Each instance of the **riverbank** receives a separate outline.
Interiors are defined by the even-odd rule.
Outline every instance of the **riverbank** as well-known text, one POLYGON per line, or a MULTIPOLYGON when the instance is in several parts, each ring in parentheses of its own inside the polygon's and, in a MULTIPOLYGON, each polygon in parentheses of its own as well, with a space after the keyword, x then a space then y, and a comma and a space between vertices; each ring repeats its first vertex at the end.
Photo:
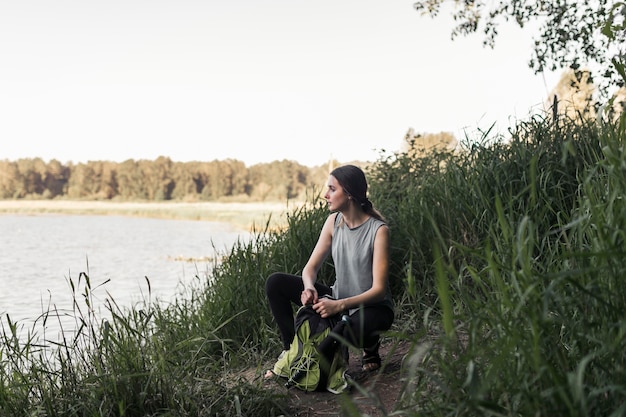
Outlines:
POLYGON ((286 225, 286 215, 302 203, 290 202, 252 202, 248 203, 234 202, 124 202, 98 201, 47 200, 0 200, 0 214, 42 215, 49 214, 96 215, 112 215, 184 220, 212 221, 229 223, 238 228, 245 230, 263 230, 267 224, 272 228, 286 225))

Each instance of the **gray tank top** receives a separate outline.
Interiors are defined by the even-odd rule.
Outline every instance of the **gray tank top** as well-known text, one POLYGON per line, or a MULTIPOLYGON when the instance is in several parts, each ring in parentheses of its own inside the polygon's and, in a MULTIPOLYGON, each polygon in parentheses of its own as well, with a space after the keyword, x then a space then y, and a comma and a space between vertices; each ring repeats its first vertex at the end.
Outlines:
MULTIPOLYGON (((333 296, 337 299, 346 298, 360 294, 371 288, 373 283, 372 267, 373 263, 374 240, 379 227, 386 223, 371 216, 365 223, 351 229, 341 220, 342 214, 338 213, 335 220, 334 231, 332 242, 332 254, 336 275, 336 280, 333 286, 333 296)), ((393 302, 388 282, 385 297, 382 301, 372 304, 373 305, 383 304, 393 309, 393 302)), ((357 309, 350 309, 351 313, 357 309)))

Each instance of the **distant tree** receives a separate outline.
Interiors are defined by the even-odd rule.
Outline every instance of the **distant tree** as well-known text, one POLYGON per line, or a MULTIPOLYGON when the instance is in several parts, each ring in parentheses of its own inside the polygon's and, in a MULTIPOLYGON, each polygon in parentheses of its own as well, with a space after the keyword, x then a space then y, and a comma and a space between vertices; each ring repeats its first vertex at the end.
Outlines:
POLYGON ((43 180, 45 189, 44 193, 47 198, 52 198, 64 195, 67 187, 70 174, 70 168, 61 164, 58 160, 52 159, 47 165, 44 179, 43 180))
POLYGON ((205 201, 210 201, 216 197, 216 192, 213 190, 212 179, 216 174, 214 171, 214 164, 210 162, 199 162, 194 172, 194 182, 196 182, 199 192, 200 198, 205 201))
POLYGON ((309 181, 309 169, 302 165, 293 161, 283 161, 286 170, 287 188, 286 199, 293 199, 303 196, 309 181))
POLYGON ((324 195, 327 189, 327 185, 329 174, 333 168, 340 165, 339 161, 334 160, 330 160, 328 164, 321 165, 310 168, 309 173, 310 171, 309 178, 307 185, 307 191, 316 193, 320 197, 324 195))
POLYGON ((249 181, 253 186, 249 194, 253 199, 263 201, 267 199, 270 193, 272 188, 264 174, 266 164, 256 164, 248 168, 249 174, 249 181))
POLYGON ((203 166, 203 173, 205 176, 204 185, 202 192, 203 199, 208 201, 217 199, 225 195, 225 191, 223 188, 223 181, 220 177, 225 173, 221 172, 220 161, 214 160, 203 166))
POLYGON ((171 198, 175 200, 186 200, 191 201, 196 200, 201 190, 198 186, 199 185, 196 180, 195 167, 198 163, 194 162, 183 163, 179 162, 180 163, 175 163, 172 169, 172 178, 174 182, 174 188, 172 191, 171 198))
POLYGON ((286 160, 257 164, 249 168, 250 174, 250 182, 255 185, 252 195, 258 198, 284 201, 294 199, 302 196, 309 185, 310 169, 293 161, 286 160))
POLYGON ((172 160, 167 157, 161 156, 153 161, 144 160, 138 161, 138 168, 141 173, 143 187, 148 200, 155 201, 171 200, 171 193, 175 186, 172 176, 172 160))
POLYGON ((272 190, 271 186, 266 182, 261 180, 260 182, 255 182, 252 190, 250 195, 254 200, 263 201, 267 200, 271 194, 272 190))
POLYGON ((503 22, 513 21, 521 28, 534 20, 540 23, 539 35, 534 39, 534 51, 529 61, 529 66, 537 73, 547 70, 591 68, 601 81, 597 82, 602 93, 606 93, 608 86, 623 86, 623 81, 613 65, 612 60, 624 62, 626 47, 626 32, 623 25, 626 14, 626 4, 622 1, 610 0, 468 0, 451 2, 447 0, 419 0, 413 4, 417 10, 434 18, 440 13, 443 5, 453 3, 454 7, 450 11, 457 25, 452 30, 452 38, 481 31, 484 35, 483 45, 494 47, 499 25, 503 22), (613 28, 607 31, 609 24, 613 28))
POLYGON ((232 191, 234 196, 241 195, 249 195, 251 189, 251 185, 249 179, 249 172, 245 164, 241 161, 233 159, 228 160, 228 161, 232 169, 232 191))
POLYGON ((247 170, 243 162, 233 159, 227 159, 223 161, 216 161, 214 162, 217 172, 214 178, 217 179, 216 184, 221 196, 235 196, 244 194, 247 186, 247 170))
POLYGON ((98 170, 100 183, 98 188, 97 197, 100 199, 112 199, 118 195, 117 168, 118 164, 110 161, 99 162, 98 170))
POLYGON ((98 180, 92 163, 79 163, 71 167, 71 174, 68 181, 67 197, 74 199, 94 198, 98 187, 98 180))
POLYGON ((0 198, 4 199, 17 198, 19 171, 16 163, 11 161, 5 160, 0 160, 0 198))
POLYGON ((595 101, 594 94, 596 90, 589 71, 580 71, 568 70, 563 73, 559 81, 550 94, 546 104, 552 107, 553 114, 564 115, 566 119, 574 121, 584 119, 590 119, 596 117, 594 102, 595 101))
POLYGON ((32 197, 36 198, 41 196, 45 190, 43 178, 45 176, 46 168, 44 161, 40 158, 36 158, 32 159, 19 159, 17 162, 17 167, 18 171, 17 176, 16 198, 32 197))
POLYGON ((434 151, 453 150, 457 147, 458 142, 452 133, 448 132, 432 133, 416 133, 413 128, 409 128, 405 136, 402 151, 408 153, 406 154, 413 158, 417 158, 425 156, 434 151))
POLYGON ((129 159, 118 165, 117 172, 118 190, 120 198, 127 200, 136 199, 143 200, 147 199, 147 193, 144 186, 142 173, 137 163, 133 160, 129 159))

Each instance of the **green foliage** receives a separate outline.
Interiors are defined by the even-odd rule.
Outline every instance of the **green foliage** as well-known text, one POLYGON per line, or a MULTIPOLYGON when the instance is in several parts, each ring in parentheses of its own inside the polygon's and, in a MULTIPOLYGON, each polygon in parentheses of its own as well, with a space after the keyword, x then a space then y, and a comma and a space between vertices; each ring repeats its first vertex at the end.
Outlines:
MULTIPOLYGON (((599 127, 591 125, 554 128, 545 122, 533 121, 520 127, 509 144, 472 148, 473 170, 466 173, 465 193, 456 195, 456 201, 472 196, 471 204, 461 204, 467 209, 452 211, 448 218, 471 218, 469 231, 477 231, 470 240, 465 235, 443 234, 430 246, 449 248, 441 257, 435 256, 439 286, 436 295, 442 299, 442 325, 449 323, 449 304, 453 306, 455 329, 452 335, 442 334, 428 345, 422 340, 412 359, 413 385, 405 393, 402 407, 421 411, 411 415, 618 415, 624 415, 626 356, 623 314, 626 303, 622 281, 626 270, 626 228, 624 131, 613 125, 599 127), (447 277, 451 290, 441 283, 442 270, 447 277)), ((456 171, 453 159, 440 179, 441 195, 446 187, 458 189, 446 173, 456 171)), ((443 217, 438 230, 451 228, 443 217)))
MULTIPOLYGON (((626 132, 618 122, 604 124, 555 122, 537 117, 519 124, 508 141, 489 137, 489 131, 457 152, 434 150, 417 158, 402 153, 385 157, 367 169, 371 198, 391 226, 391 282, 398 309, 394 329, 387 335, 393 340, 408 340, 412 347, 403 366, 402 385, 396 415, 537 415, 586 416, 625 415, 626 393, 626 293, 623 282, 626 271, 626 132)), ((285 399, 239 371, 253 366, 257 372, 281 349, 263 290, 267 276, 276 271, 300 273, 316 241, 328 211, 323 200, 315 197, 289 214, 287 228, 276 230, 269 227, 270 221, 249 240, 240 242, 208 271, 198 271, 196 280, 167 308, 148 302, 123 311, 110 299, 105 318, 90 310, 93 289, 87 274, 70 283, 76 301, 73 313, 79 331, 66 333, 60 342, 40 341, 35 330, 20 337, 20 325, 5 317, 0 348, 0 415, 101 416, 146 415, 289 415, 285 399)), ((331 260, 320 270, 319 279, 329 284, 334 280, 331 260)), ((53 310, 37 321, 41 325, 61 314, 53 310)), ((357 410, 346 397, 343 409, 357 410)))
MULTIPOLYGON (((107 317, 102 318, 92 310, 94 289, 87 274, 81 274, 77 282, 69 279, 74 298, 74 316, 77 331, 64 332, 60 341, 39 339, 35 334, 29 334, 26 339, 21 336, 19 326, 8 318, 2 326, 2 342, 0 349, 0 416, 147 416, 156 415, 203 416, 225 415, 240 416, 258 413, 265 415, 279 414, 280 406, 275 395, 264 391, 240 377, 222 378, 227 373, 222 362, 214 360, 215 355, 205 356, 206 352, 216 351, 206 346, 223 346, 228 343, 217 336, 219 329, 210 330, 209 323, 182 323, 195 317, 186 308, 194 307, 186 303, 177 304, 171 309, 162 309, 156 304, 147 303, 128 310, 121 310, 112 299, 107 300, 107 317), (187 326, 187 332, 179 331, 187 326)), ((46 322, 67 314, 54 310, 41 317, 43 328, 46 322)))
MULTIPOLYGON (((455 8, 444 10, 451 13, 456 25, 451 32, 453 37, 481 32, 485 35, 483 44, 493 48, 500 24, 513 21, 522 29, 534 21, 541 23, 538 36, 534 39, 534 51, 528 65, 537 72, 567 68, 592 67, 597 78, 602 79, 601 88, 612 85, 623 86, 623 82, 610 65, 615 56, 625 56, 626 34, 623 24, 626 7, 624 2, 613 0, 576 0, 572 1, 532 0, 501 0, 497 1, 472 0, 453 3, 455 8), (616 23, 612 32, 613 42, 600 35, 602 31, 606 32, 607 24, 616 23)), ((433 17, 440 13, 443 5, 447 5, 446 0, 418 0, 414 5, 417 10, 433 17)))

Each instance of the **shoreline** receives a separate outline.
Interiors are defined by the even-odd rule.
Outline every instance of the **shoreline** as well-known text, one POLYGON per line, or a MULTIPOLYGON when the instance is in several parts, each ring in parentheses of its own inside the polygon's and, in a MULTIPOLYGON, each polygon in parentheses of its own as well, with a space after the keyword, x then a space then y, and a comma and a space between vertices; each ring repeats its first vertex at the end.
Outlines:
POLYGON ((234 226, 248 231, 255 230, 264 230, 267 226, 271 228, 279 228, 286 224, 287 214, 303 204, 298 202, 193 202, 124 202, 69 200, 0 200, 0 215, 14 214, 21 215, 46 215, 50 214, 83 215, 114 215, 179 220, 210 221, 228 223, 234 226))

